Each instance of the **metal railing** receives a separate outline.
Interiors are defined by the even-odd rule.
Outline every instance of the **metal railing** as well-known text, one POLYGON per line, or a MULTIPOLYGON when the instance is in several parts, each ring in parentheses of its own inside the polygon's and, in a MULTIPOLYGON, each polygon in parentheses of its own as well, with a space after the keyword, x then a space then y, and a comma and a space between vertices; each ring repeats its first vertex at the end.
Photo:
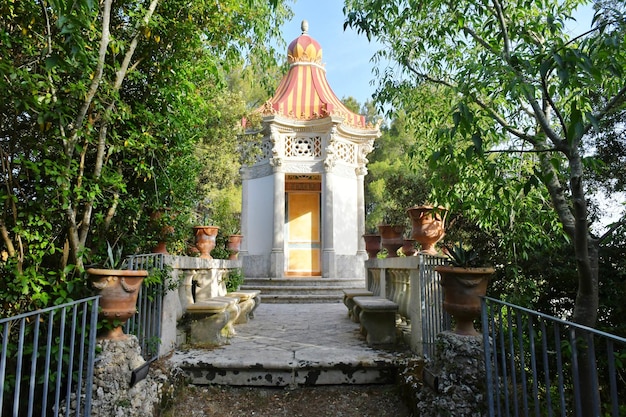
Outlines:
POLYGON ((99 295, 97 296, 8 318, 0 319, 0 341, 1 345, 0 370, 0 415, 24 416, 39 415, 89 416, 91 409, 91 389, 82 389, 92 386, 94 366, 99 295))
POLYGON ((419 254, 415 257, 379 259, 370 260, 366 263, 368 272, 367 277, 367 288, 375 295, 387 298, 399 305, 399 314, 407 319, 411 323, 412 347, 415 352, 426 357, 431 357, 434 353, 435 342, 437 334, 451 328, 451 317, 442 309, 443 295, 439 283, 438 273, 434 270, 435 266, 444 264, 446 259, 439 257, 419 254))
MULTIPOLYGON (((161 342, 161 321, 163 305, 163 299, 166 287, 165 276, 161 282, 154 282, 149 285, 142 285, 139 292, 137 302, 137 313, 127 321, 124 327, 124 331, 137 337, 141 347, 142 356, 148 363, 158 359, 159 353, 159 346, 161 342)), ((166 267, 163 254, 145 254, 128 257, 128 269, 135 270, 146 270, 153 273, 154 270, 165 271, 166 267)))
POLYGON ((486 388, 489 416, 575 416, 579 417, 606 416, 618 417, 626 415, 626 339, 494 299, 485 297, 482 304, 482 316, 487 382, 486 388))
POLYGON ((441 332, 451 329, 451 318, 449 314, 443 310, 443 293, 439 281, 439 275, 434 269, 436 266, 445 264, 445 259, 427 255, 418 255, 420 259, 419 274, 421 298, 420 298, 422 313, 422 344, 423 356, 430 359, 434 356, 436 336, 441 332))

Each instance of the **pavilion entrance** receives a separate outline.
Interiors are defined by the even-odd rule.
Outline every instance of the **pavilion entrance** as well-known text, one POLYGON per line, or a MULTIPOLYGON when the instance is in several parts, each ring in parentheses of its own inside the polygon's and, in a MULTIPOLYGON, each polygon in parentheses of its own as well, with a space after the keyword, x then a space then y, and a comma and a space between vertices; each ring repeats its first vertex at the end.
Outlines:
POLYGON ((301 175, 299 176, 287 176, 285 184, 286 220, 285 230, 286 252, 286 276, 322 276, 321 259, 322 233, 321 228, 321 183, 319 175, 301 175))

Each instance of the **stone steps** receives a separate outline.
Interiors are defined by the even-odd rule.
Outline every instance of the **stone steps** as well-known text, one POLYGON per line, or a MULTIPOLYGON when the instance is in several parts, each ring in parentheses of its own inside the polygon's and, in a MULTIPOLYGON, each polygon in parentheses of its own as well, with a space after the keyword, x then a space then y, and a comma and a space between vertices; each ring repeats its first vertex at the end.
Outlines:
POLYGON ((214 385, 287 387, 352 384, 390 384, 396 381, 399 369, 405 368, 409 356, 405 347, 400 345, 378 349, 369 347, 359 330, 359 325, 348 318, 346 306, 336 304, 267 304, 263 301, 255 313, 255 318, 247 323, 234 326, 237 332, 225 345, 208 349, 190 348, 177 350, 169 360, 182 370, 191 383, 198 385, 214 385))
POLYGON ((291 278, 246 278, 240 289, 261 290, 261 298, 263 303, 314 303, 335 303, 342 302, 343 298, 343 289, 361 288, 365 288, 365 280, 356 278, 336 278, 336 279, 313 277, 295 277, 291 278))

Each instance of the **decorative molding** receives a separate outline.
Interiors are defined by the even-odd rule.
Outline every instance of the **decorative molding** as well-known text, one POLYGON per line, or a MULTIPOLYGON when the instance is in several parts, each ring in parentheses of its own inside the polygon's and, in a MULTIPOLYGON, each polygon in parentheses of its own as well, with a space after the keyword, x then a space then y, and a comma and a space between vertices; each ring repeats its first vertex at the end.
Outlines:
POLYGON ((243 179, 252 179, 266 177, 272 175, 273 171, 272 166, 267 163, 265 164, 252 166, 244 169, 246 170, 242 170, 243 174, 243 179))

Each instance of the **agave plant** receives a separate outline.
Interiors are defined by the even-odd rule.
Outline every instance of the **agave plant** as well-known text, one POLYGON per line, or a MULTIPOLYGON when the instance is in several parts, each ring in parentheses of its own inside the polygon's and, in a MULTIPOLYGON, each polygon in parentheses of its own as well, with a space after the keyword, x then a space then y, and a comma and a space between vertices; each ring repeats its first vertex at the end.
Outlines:
POLYGON ((466 268, 469 267, 478 267, 483 266, 481 261, 480 261, 478 252, 471 247, 465 247, 462 242, 457 242, 454 246, 444 245, 445 251, 448 257, 450 262, 453 266, 466 268))

